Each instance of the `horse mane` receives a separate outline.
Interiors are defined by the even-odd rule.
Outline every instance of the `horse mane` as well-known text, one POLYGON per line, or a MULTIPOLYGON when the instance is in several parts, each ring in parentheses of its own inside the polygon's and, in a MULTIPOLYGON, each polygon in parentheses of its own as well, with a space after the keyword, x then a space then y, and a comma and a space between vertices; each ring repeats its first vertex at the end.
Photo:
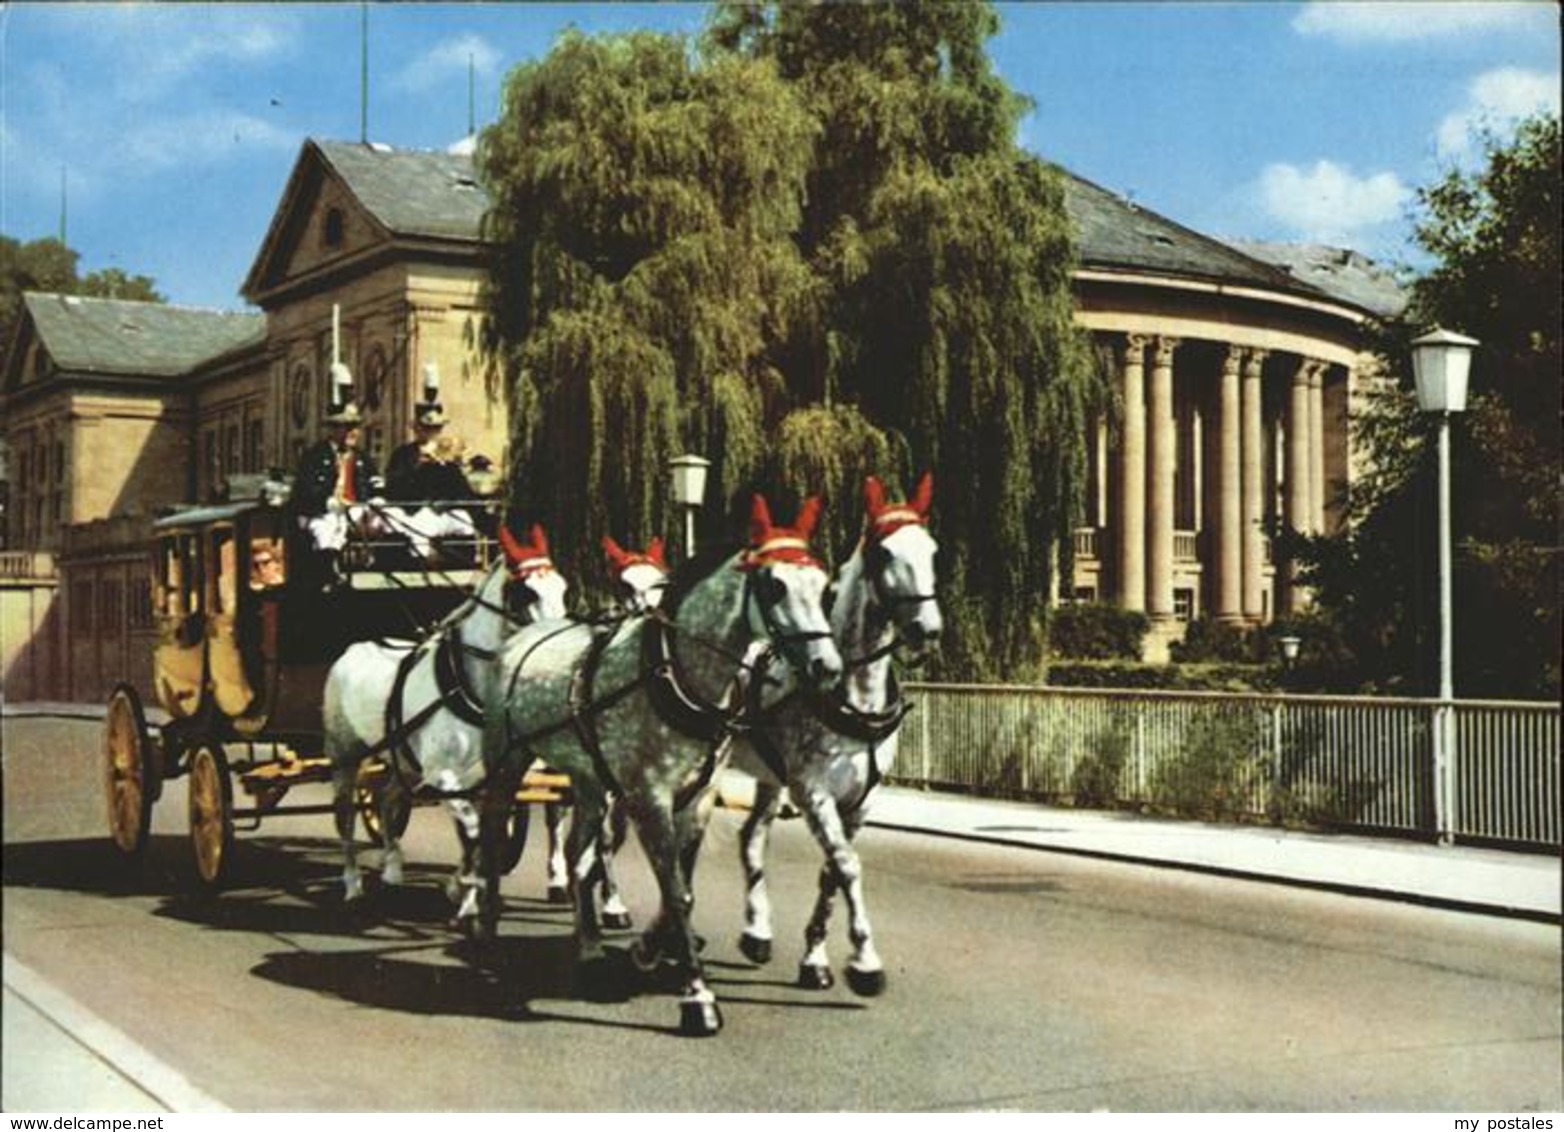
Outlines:
POLYGON ((706 579, 731 562, 740 552, 742 547, 735 544, 718 542, 697 551, 696 555, 675 565, 670 572, 668 585, 661 607, 670 612, 677 609, 686 595, 706 579))

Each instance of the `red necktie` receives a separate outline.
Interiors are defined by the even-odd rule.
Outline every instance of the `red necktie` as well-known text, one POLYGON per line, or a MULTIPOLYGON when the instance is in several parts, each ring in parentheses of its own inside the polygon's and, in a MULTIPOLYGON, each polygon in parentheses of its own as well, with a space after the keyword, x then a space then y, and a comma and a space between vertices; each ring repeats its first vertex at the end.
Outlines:
POLYGON ((354 464, 354 453, 349 449, 343 453, 340 468, 340 497, 343 502, 350 504, 356 502, 353 480, 354 464))

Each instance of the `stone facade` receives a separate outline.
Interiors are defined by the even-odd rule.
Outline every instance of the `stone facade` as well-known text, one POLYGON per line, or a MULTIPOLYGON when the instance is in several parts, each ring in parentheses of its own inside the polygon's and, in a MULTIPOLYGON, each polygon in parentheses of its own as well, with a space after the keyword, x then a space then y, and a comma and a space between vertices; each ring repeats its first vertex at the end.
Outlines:
MULTIPOLYGON (((503 391, 481 358, 483 261, 479 231, 486 200, 473 178, 470 156, 307 141, 242 291, 262 314, 241 315, 32 294, 4 370, 8 557, 0 565, 6 697, 101 699, 118 679, 142 682, 151 648, 145 577, 150 516, 160 506, 219 498, 232 476, 294 466, 301 451, 320 436, 334 357, 349 366, 366 423, 364 442, 381 463, 406 436, 427 373, 433 371, 453 433, 503 467, 507 424, 503 391)), ((1364 323, 1377 314, 1354 259, 1354 290, 1328 290, 1330 260, 1312 257, 1307 280, 1275 253, 1262 258, 1216 243, 1066 174, 1067 197, 1078 231, 1077 310, 1118 380, 1123 416, 1097 423, 1090 447, 1091 486, 1067 599, 1107 601, 1151 615, 1151 654, 1159 656, 1193 616, 1256 624, 1301 607, 1308 599, 1271 560, 1264 529, 1278 519, 1302 531, 1333 530, 1355 467, 1346 420, 1363 379, 1358 352, 1364 323)))

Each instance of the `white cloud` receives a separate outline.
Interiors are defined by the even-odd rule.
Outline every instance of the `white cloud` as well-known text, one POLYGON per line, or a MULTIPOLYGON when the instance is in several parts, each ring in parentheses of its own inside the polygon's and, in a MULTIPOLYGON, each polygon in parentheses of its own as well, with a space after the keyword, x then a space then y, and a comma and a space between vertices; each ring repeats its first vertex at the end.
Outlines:
POLYGON ((1401 0, 1359 0, 1353 3, 1336 0, 1316 0, 1303 6, 1291 24, 1299 34, 1322 36, 1349 45, 1399 43, 1453 38, 1491 32, 1553 27, 1556 10, 1552 3, 1533 2, 1511 3, 1483 0, 1472 2, 1405 2, 1401 0))
POLYGON ((1265 216, 1288 229, 1292 237, 1311 242, 1352 246, 1362 242, 1366 231, 1400 219, 1412 193, 1393 172, 1382 172, 1360 177, 1346 167, 1322 159, 1309 168, 1278 162, 1265 167, 1252 189, 1265 216))
POLYGON ((1459 162, 1472 157, 1478 149, 1477 142, 1484 128, 1500 134, 1521 119, 1535 113, 1547 111, 1557 115, 1560 111, 1560 93, 1557 80, 1538 72, 1514 68, 1499 68, 1480 75, 1470 83, 1466 104, 1443 118, 1436 135, 1439 157, 1459 162))
POLYGON ((441 41, 402 68, 391 80, 396 89, 416 94, 429 91, 443 81, 459 76, 465 77, 470 62, 477 73, 486 76, 495 74, 501 62, 501 52, 478 35, 468 34, 441 41))

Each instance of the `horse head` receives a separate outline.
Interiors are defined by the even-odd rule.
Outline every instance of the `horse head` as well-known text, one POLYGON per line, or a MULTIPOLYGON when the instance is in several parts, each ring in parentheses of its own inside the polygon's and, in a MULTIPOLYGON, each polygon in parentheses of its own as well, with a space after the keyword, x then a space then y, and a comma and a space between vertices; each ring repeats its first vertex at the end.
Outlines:
POLYGON ((506 525, 500 524, 499 539, 509 576, 506 587, 506 607, 514 615, 536 620, 562 618, 566 615, 565 594, 568 587, 566 581, 553 565, 546 536, 538 523, 532 526, 527 544, 519 541, 506 525))
POLYGON ((832 687, 842 678, 843 663, 822 608, 828 578, 824 568, 811 551, 810 540, 819 517, 820 503, 817 497, 806 499, 792 527, 774 525, 766 500, 757 493, 752 500, 749 544, 740 556, 738 567, 747 573, 746 608, 761 620, 756 633, 763 633, 780 651, 789 664, 819 691, 832 687))
POLYGON ((626 551, 610 536, 604 535, 602 542, 603 548, 615 572, 616 578, 622 589, 626 604, 632 613, 644 613, 658 607, 668 584, 669 568, 664 555, 664 545, 661 537, 653 537, 644 553, 626 551))
POLYGON ((871 475, 865 482, 866 523, 863 544, 864 565, 878 602, 892 619, 900 639, 913 659, 923 659, 937 644, 943 629, 943 619, 935 593, 935 559, 938 548, 926 525, 932 497, 932 475, 925 472, 911 502, 888 502, 881 482, 871 475))

